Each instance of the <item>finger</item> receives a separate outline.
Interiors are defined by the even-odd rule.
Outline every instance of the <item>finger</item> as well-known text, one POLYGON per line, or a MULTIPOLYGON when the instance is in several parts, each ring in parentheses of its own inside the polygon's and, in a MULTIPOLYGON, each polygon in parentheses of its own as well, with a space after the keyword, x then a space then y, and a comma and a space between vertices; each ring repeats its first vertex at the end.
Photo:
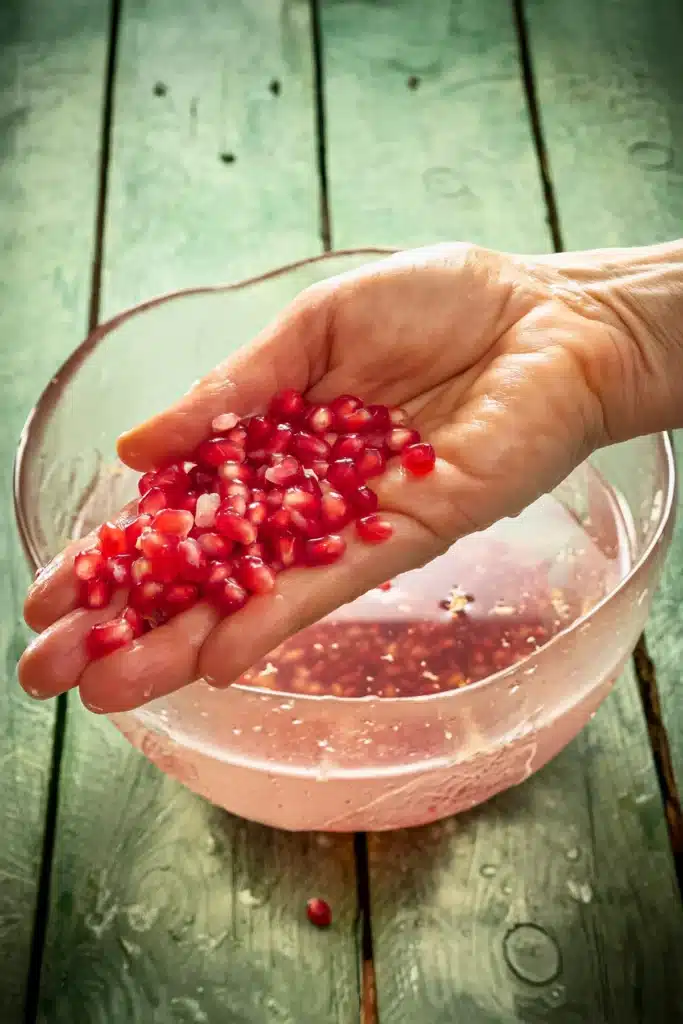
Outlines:
MULTIPOLYGON (((29 589, 24 606, 24 618, 29 627, 36 632, 40 632, 77 607, 79 586, 73 568, 75 556, 81 551, 93 546, 96 540, 96 533, 93 532, 72 542, 46 566, 39 573, 29 589)), ((125 526, 136 514, 136 501, 127 504, 112 521, 118 525, 125 526)))
POLYGON ((247 669, 288 637, 359 595, 409 568, 424 564, 443 550, 442 542, 418 523, 400 515, 388 514, 387 518, 394 526, 394 535, 381 545, 368 545, 360 542, 351 530, 344 531, 348 549, 339 562, 324 568, 293 569, 279 575, 274 593, 251 599, 237 615, 222 621, 206 640, 199 659, 199 674, 216 685, 223 686, 232 683, 247 669))
POLYGON ((114 618, 125 604, 124 594, 118 594, 106 609, 96 610, 76 609, 60 619, 35 638, 20 658, 18 665, 18 676, 20 684, 26 692, 36 699, 48 699, 75 687, 88 662, 88 657, 85 645, 85 637, 93 625, 114 618))
POLYGON ((210 435, 212 419, 223 413, 232 412, 241 417, 264 410, 271 396, 284 387, 305 391, 324 370, 324 351, 327 333, 327 297, 329 289, 317 287, 306 291, 271 325, 255 341, 241 349, 198 382, 174 405, 119 437, 118 452, 121 459, 133 469, 144 471, 190 455, 201 441, 210 435))
POLYGON ((170 693, 198 679, 197 661, 201 647, 219 620, 219 614, 207 604, 201 603, 167 623, 142 636, 131 645, 84 667, 79 683, 80 695, 85 706, 96 713, 113 713, 127 711, 170 693))

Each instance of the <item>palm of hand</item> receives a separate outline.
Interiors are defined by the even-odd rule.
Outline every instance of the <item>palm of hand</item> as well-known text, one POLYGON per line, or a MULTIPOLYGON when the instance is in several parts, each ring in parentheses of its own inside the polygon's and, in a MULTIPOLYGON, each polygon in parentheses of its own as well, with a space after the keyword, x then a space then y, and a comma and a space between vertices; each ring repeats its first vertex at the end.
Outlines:
POLYGON ((462 535, 517 511, 561 480, 604 437, 600 404, 589 385, 571 339, 599 337, 608 329, 599 319, 585 317, 554 295, 541 274, 515 260, 461 246, 447 246, 401 255, 309 290, 247 350, 215 371, 174 407, 121 439, 121 455, 133 468, 146 469, 166 457, 187 455, 207 432, 213 417, 229 408, 243 415, 264 404, 274 391, 291 385, 322 401, 340 393, 358 393, 365 401, 402 405, 439 456, 433 475, 407 481, 397 466, 376 482, 381 506, 393 515, 395 532, 391 542, 375 549, 351 542, 344 560, 320 573, 295 569, 278 578, 277 594, 254 599, 234 617, 220 622, 215 610, 201 604, 99 663, 87 665, 81 641, 93 622, 111 615, 76 609, 70 550, 36 583, 26 603, 27 622, 44 632, 21 659, 20 678, 25 687, 46 697, 78 684, 84 701, 96 711, 124 710, 169 692, 202 675, 226 685, 286 637, 383 580, 429 560, 462 535))

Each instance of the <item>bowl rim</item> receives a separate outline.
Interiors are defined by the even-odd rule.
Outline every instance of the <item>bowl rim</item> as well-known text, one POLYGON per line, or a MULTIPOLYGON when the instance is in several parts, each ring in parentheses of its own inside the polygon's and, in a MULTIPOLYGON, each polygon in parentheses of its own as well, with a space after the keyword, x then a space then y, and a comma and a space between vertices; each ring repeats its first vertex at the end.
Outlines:
MULTIPOLYGON (((382 257, 401 251, 391 247, 368 246, 335 250, 305 258, 230 283, 190 287, 161 294, 126 308, 95 327, 76 347, 52 376, 28 414, 18 441, 13 470, 13 505, 20 541, 26 560, 35 572, 41 562, 26 509, 26 496, 28 469, 45 426, 65 387, 91 353, 106 336, 126 321, 159 305, 182 298, 227 293, 259 284, 307 266, 329 263, 348 256, 382 257)), ((332 695, 290 694, 296 701, 341 703, 346 706, 379 702, 383 705, 431 704, 499 685, 504 679, 517 674, 520 668, 582 628, 627 587, 633 578, 651 558, 672 518, 675 504, 677 473, 672 439, 668 431, 650 435, 664 457, 665 468, 664 495, 657 525, 647 546, 616 585, 588 611, 519 662, 459 689, 447 690, 421 696, 384 698, 373 696, 342 698, 332 695)), ((249 693, 280 697, 281 692, 249 686, 249 693)), ((144 710, 143 706, 128 713, 133 715, 144 710)), ((240 691, 248 688, 235 684, 240 691)))

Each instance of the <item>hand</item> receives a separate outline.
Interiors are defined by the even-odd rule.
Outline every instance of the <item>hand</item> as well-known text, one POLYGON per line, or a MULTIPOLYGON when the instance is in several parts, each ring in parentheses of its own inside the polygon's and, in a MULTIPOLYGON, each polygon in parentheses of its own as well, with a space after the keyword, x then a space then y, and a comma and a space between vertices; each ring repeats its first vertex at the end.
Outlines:
POLYGON ((242 416, 261 409, 275 391, 291 386, 322 402, 340 393, 358 393, 365 401, 402 405, 439 457, 430 477, 407 479, 397 466, 372 483, 396 531, 388 543, 372 548, 350 539, 344 559, 327 569, 294 569, 279 576, 275 593, 251 599, 243 610, 222 622, 214 610, 202 603, 103 660, 88 664, 82 640, 93 623, 110 618, 113 611, 95 612, 76 608, 72 555, 88 541, 72 545, 33 583, 24 612, 30 627, 42 632, 19 661, 19 681, 33 696, 48 697, 78 685, 85 705, 98 712, 128 710, 202 677, 226 686, 283 639, 382 581, 432 559, 460 537, 520 511, 536 497, 554 487, 596 447, 658 425, 648 423, 648 410, 661 408, 661 372, 667 361, 655 344, 645 357, 632 306, 622 306, 597 255, 529 258, 507 256, 464 245, 445 245, 400 254, 306 290, 249 346, 215 370, 171 408, 120 438, 119 455, 130 466, 143 472, 172 457, 186 457, 209 432, 213 417, 230 410, 242 416))

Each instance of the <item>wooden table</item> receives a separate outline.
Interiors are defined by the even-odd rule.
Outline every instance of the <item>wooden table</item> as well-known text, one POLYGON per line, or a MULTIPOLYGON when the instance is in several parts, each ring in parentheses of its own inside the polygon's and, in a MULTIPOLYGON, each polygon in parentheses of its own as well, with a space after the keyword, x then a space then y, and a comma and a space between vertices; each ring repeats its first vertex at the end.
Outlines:
POLYGON ((633 1024, 683 1021, 681 876, 683 828, 676 787, 683 779, 682 621, 683 519, 647 634, 632 666, 590 726, 559 758, 526 784, 468 815, 413 833, 353 838, 280 834, 220 813, 159 774, 104 722, 84 712, 76 697, 41 705, 24 699, 15 681, 15 662, 27 639, 19 611, 27 578, 9 513, 12 456, 20 426, 39 391, 89 326, 121 308, 167 289, 236 278, 328 248, 465 238, 517 252, 647 242, 683 235, 683 7, 671 0, 197 0, 3 0, 0 7, 0 386, 2 397, 0 551, 0 767, 0 1023, 139 1024, 509 1024, 633 1024), (304 920, 304 902, 312 892, 326 896, 336 911, 334 928, 318 933, 304 920))

